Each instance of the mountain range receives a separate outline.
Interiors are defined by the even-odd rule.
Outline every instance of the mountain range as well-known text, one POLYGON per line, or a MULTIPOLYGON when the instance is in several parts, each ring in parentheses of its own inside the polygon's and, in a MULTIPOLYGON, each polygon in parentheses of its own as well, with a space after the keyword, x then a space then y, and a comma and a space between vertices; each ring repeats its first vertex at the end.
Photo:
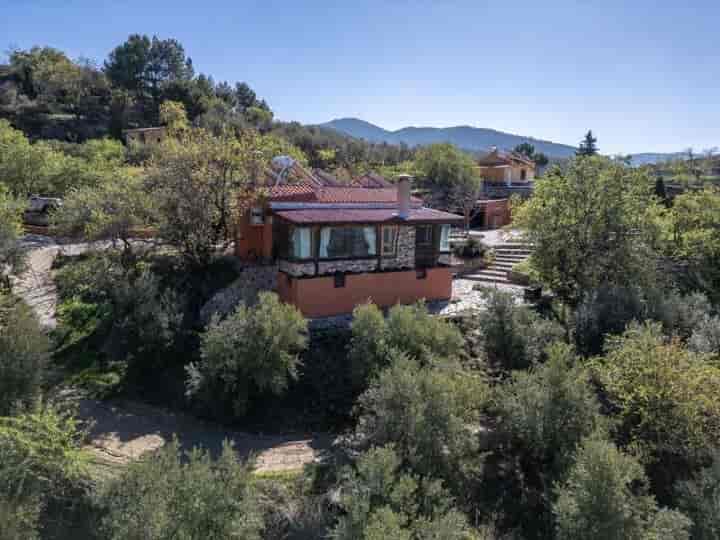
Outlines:
MULTIPOLYGON (((575 155, 576 147, 536 138, 512 134, 492 129, 467 126, 459 126, 443 128, 427 127, 406 127, 391 131, 357 118, 340 118, 319 125, 353 137, 364 139, 369 142, 396 144, 404 143, 410 146, 419 146, 443 142, 449 142, 467 151, 476 152, 488 151, 491 147, 495 146, 502 150, 511 150, 519 144, 526 142, 534 145, 536 151, 543 153, 552 159, 568 158, 575 155)), ((632 156, 632 164, 636 166, 670 160, 681 155, 681 153, 640 153, 632 156)))
POLYGON ((320 126, 331 129, 358 138, 366 139, 368 142, 396 144, 404 143, 410 146, 426 145, 441 142, 448 142, 466 150, 475 152, 486 151, 495 146, 502 150, 510 150, 519 144, 526 142, 534 145, 537 152, 541 152, 552 158, 564 158, 574 155, 576 148, 572 146, 556 143, 549 141, 511 134, 491 129, 466 126, 460 126, 443 128, 425 127, 407 127, 393 131, 387 130, 368 122, 355 118, 334 119, 320 126))

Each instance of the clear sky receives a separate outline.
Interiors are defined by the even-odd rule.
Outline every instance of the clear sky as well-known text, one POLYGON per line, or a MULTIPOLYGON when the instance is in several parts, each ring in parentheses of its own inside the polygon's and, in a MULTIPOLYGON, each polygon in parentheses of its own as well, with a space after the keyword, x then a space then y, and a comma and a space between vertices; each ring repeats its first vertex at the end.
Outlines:
POLYGON ((691 146, 697 150, 720 145, 720 0, 604 0, 577 2, 555 1, 410 0, 262 1, 219 0, 0 0, 0 47, 49 45, 102 62, 110 50, 133 32, 180 39, 198 71, 210 74, 217 80, 246 81, 270 104, 278 118, 316 124, 338 117, 358 117, 390 129, 411 125, 437 126, 468 125, 491 128, 575 145, 589 127, 596 133, 603 153, 681 150, 691 146))

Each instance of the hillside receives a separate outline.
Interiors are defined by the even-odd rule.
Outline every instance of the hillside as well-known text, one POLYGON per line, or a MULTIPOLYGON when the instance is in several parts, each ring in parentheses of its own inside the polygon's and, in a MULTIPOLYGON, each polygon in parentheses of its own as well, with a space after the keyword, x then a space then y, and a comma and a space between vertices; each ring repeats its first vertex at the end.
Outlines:
POLYGON ((405 143, 410 146, 425 145, 440 142, 450 142, 461 148, 473 151, 481 151, 486 150, 493 146, 503 149, 511 149, 524 142, 529 142, 535 146, 536 151, 541 152, 552 158, 564 158, 574 155, 575 147, 534 138, 510 134, 492 129, 461 126, 443 128, 421 127, 407 127, 394 131, 390 131, 365 121, 354 118, 344 118, 334 120, 320 125, 352 136, 374 142, 385 142, 393 144, 405 143))

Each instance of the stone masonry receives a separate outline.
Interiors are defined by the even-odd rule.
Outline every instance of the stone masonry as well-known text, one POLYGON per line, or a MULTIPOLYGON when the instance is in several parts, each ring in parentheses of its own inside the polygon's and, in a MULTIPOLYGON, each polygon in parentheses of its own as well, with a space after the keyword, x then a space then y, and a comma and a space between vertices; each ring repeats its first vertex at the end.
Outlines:
POLYGON ((400 269, 413 268, 415 265, 415 228, 411 226, 399 226, 397 246, 397 256, 394 258, 382 258, 381 265, 381 269, 400 269))

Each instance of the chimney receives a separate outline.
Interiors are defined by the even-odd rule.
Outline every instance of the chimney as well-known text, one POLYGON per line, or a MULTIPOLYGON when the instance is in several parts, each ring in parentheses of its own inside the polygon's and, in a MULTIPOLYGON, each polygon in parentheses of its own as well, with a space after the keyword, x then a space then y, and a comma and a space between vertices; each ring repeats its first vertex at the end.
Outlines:
POLYGON ((410 197, 412 176, 408 175, 398 175, 397 192, 398 216, 403 219, 407 219, 409 217, 410 207, 410 197))

